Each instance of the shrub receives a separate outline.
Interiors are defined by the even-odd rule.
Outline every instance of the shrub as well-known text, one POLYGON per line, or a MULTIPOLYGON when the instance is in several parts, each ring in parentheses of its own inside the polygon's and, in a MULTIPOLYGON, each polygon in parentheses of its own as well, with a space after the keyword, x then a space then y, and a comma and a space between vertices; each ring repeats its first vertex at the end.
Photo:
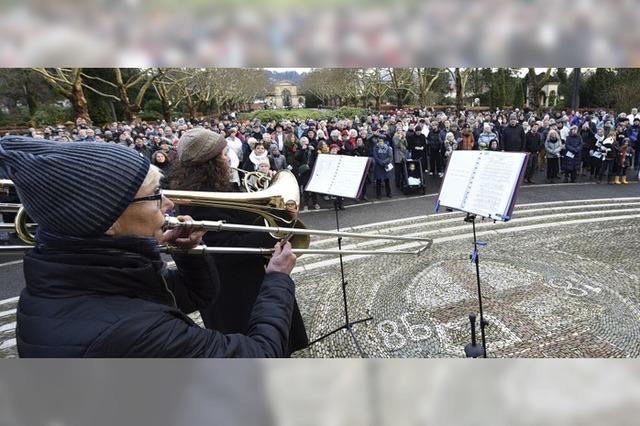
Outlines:
POLYGON ((49 105, 39 108, 33 115, 32 120, 36 125, 41 126, 54 125, 63 123, 74 119, 74 116, 72 108, 66 108, 56 105, 49 105))
POLYGON ((111 108, 109 103, 102 101, 104 102, 89 103, 89 114, 91 118, 92 124, 100 126, 113 121, 113 116, 111 108))
POLYGON ((148 112, 154 111, 153 112, 161 113, 162 111, 162 104, 160 100, 156 99, 152 99, 147 101, 144 103, 144 110, 148 112))
POLYGON ((258 119, 262 122, 289 120, 296 120, 303 121, 308 119, 319 120, 329 120, 333 118, 343 119, 346 118, 352 119, 356 116, 362 117, 366 115, 366 110, 359 108, 345 107, 331 110, 305 109, 279 110, 262 110, 251 113, 241 113, 238 117, 242 120, 251 120, 258 119))
POLYGON ((160 112, 147 110, 141 110, 137 115, 138 118, 145 121, 150 121, 159 120, 162 118, 162 114, 160 112))

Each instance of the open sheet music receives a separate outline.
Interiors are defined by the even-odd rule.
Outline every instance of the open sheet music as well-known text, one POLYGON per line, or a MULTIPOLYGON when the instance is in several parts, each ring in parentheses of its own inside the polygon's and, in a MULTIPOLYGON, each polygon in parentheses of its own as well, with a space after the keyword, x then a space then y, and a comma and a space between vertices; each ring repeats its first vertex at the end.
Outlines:
POLYGON ((370 161, 369 157, 354 157, 342 155, 319 154, 316 159, 311 177, 306 187, 307 191, 349 198, 358 198, 362 189, 365 177, 370 161))
POLYGON ((454 151, 449 161, 437 203, 438 207, 443 206, 493 219, 506 221, 510 219, 515 202, 516 194, 525 172, 528 153, 512 153, 489 151, 454 151))

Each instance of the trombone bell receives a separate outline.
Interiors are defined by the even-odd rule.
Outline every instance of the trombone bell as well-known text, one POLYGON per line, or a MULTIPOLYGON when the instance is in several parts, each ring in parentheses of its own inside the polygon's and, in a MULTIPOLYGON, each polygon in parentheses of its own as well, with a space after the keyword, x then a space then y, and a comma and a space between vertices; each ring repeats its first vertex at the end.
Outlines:
MULTIPOLYGON (((215 192, 168 190, 163 190, 163 195, 170 199, 175 204, 222 208, 250 212, 262 217, 266 225, 272 227, 295 228, 302 229, 306 228, 297 218, 297 211, 300 204, 300 192, 297 180, 293 174, 286 169, 277 173, 271 180, 268 188, 262 191, 246 193, 230 192, 215 192)), ((293 235, 290 241, 294 248, 305 249, 311 244, 309 235, 293 235)), ((271 234, 276 238, 282 238, 287 234, 271 234)))

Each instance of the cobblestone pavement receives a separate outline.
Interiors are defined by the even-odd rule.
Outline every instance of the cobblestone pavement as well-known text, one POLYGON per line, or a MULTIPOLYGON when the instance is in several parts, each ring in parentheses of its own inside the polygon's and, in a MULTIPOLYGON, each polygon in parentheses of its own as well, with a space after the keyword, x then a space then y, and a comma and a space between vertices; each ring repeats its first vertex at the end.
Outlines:
MULTIPOLYGON (((485 316, 489 323, 486 332, 488 355, 492 357, 639 357, 640 351, 640 266, 636 258, 640 244, 640 197, 552 202, 519 205, 509 223, 482 221, 477 224, 478 239, 489 243, 480 252, 480 268, 485 316)), ((371 357, 462 357, 464 347, 470 340, 469 314, 478 312, 475 267, 469 261, 472 244, 471 224, 463 222, 461 213, 446 213, 390 221, 353 228, 359 232, 433 237, 434 246, 422 257, 396 256, 344 256, 350 319, 357 320, 372 316, 372 320, 354 326, 353 330, 364 351, 371 357)), ((297 285, 297 297, 311 340, 331 331, 343 324, 344 313, 338 259, 312 255, 300 257, 293 275, 297 285)), ((343 329, 307 349, 296 353, 296 357, 355 357, 359 355, 349 333, 343 329)), ((0 303, 0 357, 15 357, 15 298, 0 303)), ((345 240, 342 248, 393 248, 386 240, 345 240)), ((335 238, 315 239, 311 248, 335 248, 335 238)), ((416 243, 404 243, 394 248, 415 248, 416 243)))
MULTIPOLYGON (((640 353, 640 265, 636 259, 640 244, 640 199, 633 201, 575 203, 559 205, 548 204, 516 211, 513 222, 505 224, 482 223, 478 225, 478 239, 488 242, 488 247, 480 249, 480 269, 485 317, 489 322, 486 332, 488 355, 494 357, 638 357, 640 353)), ((470 342, 469 313, 478 313, 477 285, 474 265, 469 260, 472 244, 471 225, 463 222, 461 214, 448 214, 385 227, 384 232, 434 236, 435 245, 425 256, 417 258, 382 256, 353 259, 345 264, 350 318, 355 320, 372 316, 374 320, 355 325, 353 329, 363 350, 371 357, 464 357, 463 347, 470 342)), ((313 261, 302 258, 304 273, 296 274, 297 295, 310 335, 314 339, 340 326, 344 315, 339 267, 335 261, 325 262, 321 268, 312 269, 313 261)), ((343 330, 296 354, 300 357, 354 357, 359 355, 349 333, 343 330)))

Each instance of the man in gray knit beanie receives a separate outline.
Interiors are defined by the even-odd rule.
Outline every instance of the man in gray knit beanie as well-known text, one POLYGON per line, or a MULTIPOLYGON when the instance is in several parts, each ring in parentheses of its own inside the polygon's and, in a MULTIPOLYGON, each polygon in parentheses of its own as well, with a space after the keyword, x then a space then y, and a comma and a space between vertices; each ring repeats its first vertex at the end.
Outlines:
MULTIPOLYGON (((119 145, 85 142, 81 144, 63 144, 30 138, 9 137, 0 139, 0 168, 12 179, 29 214, 39 224, 35 247, 23 257, 25 288, 21 293, 16 315, 16 339, 19 357, 266 357, 285 356, 294 301, 294 285, 289 275, 296 262, 290 243, 276 244, 251 316, 252 322, 245 335, 224 335, 218 331, 201 329, 187 314, 207 306, 215 299, 219 288, 217 269, 208 257, 174 253, 175 268, 167 268, 159 254, 158 244, 171 244, 187 250, 197 246, 205 232, 201 230, 163 230, 165 215, 174 205, 159 189, 161 172, 135 151, 119 145)), ((219 150, 214 143, 213 149, 207 143, 204 158, 219 150)), ((191 220, 191 216, 177 216, 179 221, 191 220)), ((204 155, 197 150, 196 160, 204 155)))
POLYGON ((62 235, 78 237, 94 237, 103 235, 126 209, 134 198, 149 170, 149 161, 132 150, 120 145, 99 143, 67 144, 23 137, 8 136, 0 140, 0 167, 4 168, 9 178, 14 182, 20 199, 30 217, 43 229, 62 235))

